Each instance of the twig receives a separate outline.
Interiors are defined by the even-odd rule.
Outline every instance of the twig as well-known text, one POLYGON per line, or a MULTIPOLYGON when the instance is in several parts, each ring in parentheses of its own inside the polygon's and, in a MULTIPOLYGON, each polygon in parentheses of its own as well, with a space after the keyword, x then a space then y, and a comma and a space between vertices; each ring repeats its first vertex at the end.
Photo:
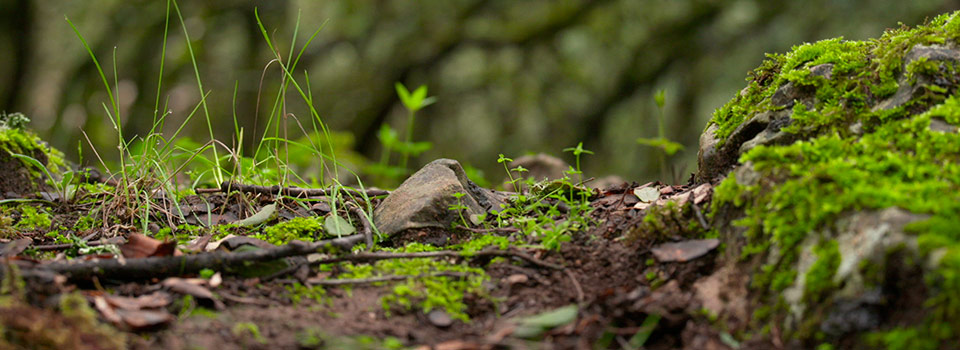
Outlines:
MULTIPOLYGON (((84 281, 94 277, 124 280, 139 280, 196 273, 204 269, 211 269, 223 271, 241 267, 251 262, 269 261, 287 257, 310 254, 322 249, 326 251, 332 249, 348 250, 365 238, 359 234, 334 239, 324 240, 312 243, 293 241, 285 245, 245 252, 213 252, 190 255, 125 259, 106 259, 83 261, 56 262, 37 266, 32 269, 37 273, 52 272, 64 275, 71 281, 84 281)), ((25 268, 24 275, 31 274, 25 268)))
POLYGON ((457 228, 476 233, 484 233, 497 232, 510 233, 519 232, 520 230, 516 228, 512 227, 496 228, 473 228, 461 226, 457 226, 457 228))
POLYGON ((365 214, 360 207, 352 202, 349 201, 345 202, 348 209, 356 215, 360 220, 362 225, 361 229, 365 239, 366 246, 365 250, 368 252, 372 250, 374 244, 373 240, 373 236, 371 226, 365 214))
MULTIPOLYGON (((390 275, 359 279, 310 279, 306 281, 306 284, 324 286, 335 286, 359 284, 365 284, 390 281, 396 281, 420 278, 439 277, 448 277, 465 278, 470 275, 466 273, 450 272, 442 272, 433 274, 411 275, 406 276, 402 275, 390 275)), ((299 281, 293 280, 283 280, 280 282, 289 283, 294 283, 299 281)))
POLYGON ((701 225, 705 230, 710 230, 711 228, 710 226, 706 221, 701 211, 701 210, 697 204, 691 201, 691 206, 694 211, 694 213, 696 217, 701 225))
POLYGON ((581 287, 581 286, 575 277, 570 270, 564 269, 564 272, 570 279, 571 280, 576 292, 577 292, 578 304, 582 305, 584 302, 584 293, 581 287))
MULTIPOLYGON (((328 196, 336 192, 331 189, 313 189, 293 187, 282 187, 277 185, 271 186, 265 186, 249 185, 229 182, 225 182, 217 189, 197 189, 196 193, 213 193, 218 192, 229 193, 230 189, 248 193, 276 195, 277 194, 295 197, 305 197, 328 196)), ((339 192, 343 194, 357 197, 365 195, 370 197, 387 195, 391 192, 384 190, 373 189, 362 191, 340 187, 339 192)))
MULTIPOLYGON (((67 249, 72 247, 76 245, 72 243, 66 243, 64 244, 57 244, 45 245, 33 246, 32 248, 38 251, 54 251, 67 249)), ((117 244, 122 243, 125 241, 123 237, 118 236, 102 240, 86 242, 87 247, 91 247, 98 246, 108 244, 117 244)))
POLYGON ((564 270, 563 266, 550 263, 537 259, 523 252, 503 250, 483 250, 470 255, 464 255, 463 253, 454 251, 442 251, 403 253, 376 252, 360 253, 325 259, 315 260, 309 264, 314 265, 327 264, 347 261, 356 262, 364 262, 393 259, 431 258, 440 257, 474 258, 483 257, 515 257, 526 261, 537 266, 557 270, 564 270))

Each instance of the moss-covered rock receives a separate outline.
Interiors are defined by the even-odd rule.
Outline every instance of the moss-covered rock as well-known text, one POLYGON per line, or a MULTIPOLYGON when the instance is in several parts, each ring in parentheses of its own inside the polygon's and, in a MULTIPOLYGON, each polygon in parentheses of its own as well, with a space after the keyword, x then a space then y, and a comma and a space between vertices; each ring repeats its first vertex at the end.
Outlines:
POLYGON ((747 336, 770 336, 777 333, 798 346, 809 347, 823 342, 861 347, 932 349, 955 346, 960 338, 960 135, 957 131, 960 119, 960 13, 945 14, 915 28, 900 27, 870 41, 847 41, 840 38, 795 46, 790 53, 768 55, 768 59, 750 75, 748 86, 716 112, 701 138, 697 179, 718 184, 712 205, 713 222, 725 244, 728 263, 747 275, 751 320, 737 320, 747 336))
POLYGON ((16 158, 13 154, 27 156, 35 160, 46 167, 46 172, 58 177, 66 168, 63 157, 63 153, 51 147, 44 142, 35 134, 24 128, 29 119, 21 113, 0 113, 0 198, 17 197, 23 196, 35 191, 48 189, 43 169, 39 169, 28 161, 16 158))

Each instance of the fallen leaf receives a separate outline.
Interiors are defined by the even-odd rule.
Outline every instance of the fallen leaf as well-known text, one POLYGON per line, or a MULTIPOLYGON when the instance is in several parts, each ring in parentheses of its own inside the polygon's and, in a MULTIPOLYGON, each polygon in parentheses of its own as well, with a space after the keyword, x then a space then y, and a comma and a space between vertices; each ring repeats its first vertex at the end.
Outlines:
POLYGON ((132 331, 145 331, 160 328, 169 324, 175 319, 172 314, 163 309, 157 310, 116 310, 116 312, 122 319, 127 328, 132 331))
POLYGON ((120 250, 124 258, 140 258, 158 256, 166 256, 177 255, 176 246, 176 241, 160 241, 142 234, 136 233, 128 235, 127 242, 120 246, 120 250))
MULTIPOLYGON (((224 304, 218 299, 214 295, 210 290, 187 279, 175 277, 171 277, 164 280, 161 284, 170 290, 181 294, 188 295, 198 298, 212 301, 217 310, 221 310, 225 308, 224 304)), ((201 283, 205 283, 205 280, 200 279, 201 283)))
POLYGON ((700 185, 692 190, 694 198, 694 203, 699 204, 703 203, 711 193, 713 186, 708 183, 700 185))
POLYGON ((239 226, 255 226, 270 220, 276 213, 276 204, 268 204, 261 208, 258 212, 251 216, 233 223, 239 226))
POLYGON ((32 239, 28 238, 21 238, 16 240, 11 241, 0 246, 0 257, 12 257, 18 255, 24 251, 28 247, 32 244, 32 239))
POLYGON ((328 235, 340 236, 344 236, 352 234, 357 230, 345 219, 336 215, 327 216, 324 222, 324 227, 328 235))
POLYGON ((117 308, 127 310, 135 310, 157 308, 165 307, 170 304, 171 300, 170 294, 160 291, 151 294, 143 295, 136 297, 129 297, 110 295, 106 295, 102 298, 111 305, 117 308))
POLYGON ((641 202, 645 202, 647 203, 652 202, 656 200, 660 197, 660 192, 657 188, 653 187, 642 187, 634 189, 634 193, 641 202))
POLYGON ((698 258, 704 255, 719 246, 719 239, 705 239, 701 240, 691 240, 679 242, 661 244, 651 249, 651 251, 659 262, 684 262, 698 258))

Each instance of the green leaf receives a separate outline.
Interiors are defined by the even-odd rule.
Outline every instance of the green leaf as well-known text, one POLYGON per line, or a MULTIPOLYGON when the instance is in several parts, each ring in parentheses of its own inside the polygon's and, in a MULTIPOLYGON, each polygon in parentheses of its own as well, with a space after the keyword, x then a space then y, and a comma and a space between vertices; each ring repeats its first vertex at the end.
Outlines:
POLYGON ((385 147, 392 149, 399 141, 398 135, 396 131, 387 124, 383 124, 378 132, 378 138, 385 147))
POLYGON ((417 110, 422 107, 422 103, 427 96, 427 87, 424 85, 420 85, 413 93, 411 99, 412 108, 410 109, 417 110))
POLYGON ((253 226, 258 225, 270 220, 276 212, 276 204, 270 204, 263 207, 255 214, 251 216, 233 223, 239 226, 253 226))
POLYGON ((665 90, 662 89, 658 91, 657 92, 654 97, 656 105, 660 108, 662 109, 664 107, 665 103, 665 90))
POLYGON ((672 155, 685 148, 683 145, 669 140, 665 138, 638 138, 637 142, 641 144, 662 149, 667 155, 672 155))
POLYGON ((512 335, 523 338, 532 338, 540 336, 544 332, 550 329, 575 321, 579 311, 578 305, 572 304, 567 306, 562 307, 533 316, 522 318, 518 321, 518 326, 512 335))
POLYGON ((644 320, 639 329, 629 341, 629 343, 632 347, 639 348, 643 346, 652 334, 656 328, 661 317, 660 315, 654 314, 649 314, 644 320))
POLYGON ((401 82, 395 82, 395 88, 399 97, 404 105, 409 109, 412 101, 411 100, 410 92, 408 90, 401 82))
POLYGON ((347 220, 343 218, 336 215, 331 215, 326 218, 324 222, 324 226, 327 233, 331 235, 342 236, 353 234, 356 230, 347 220))

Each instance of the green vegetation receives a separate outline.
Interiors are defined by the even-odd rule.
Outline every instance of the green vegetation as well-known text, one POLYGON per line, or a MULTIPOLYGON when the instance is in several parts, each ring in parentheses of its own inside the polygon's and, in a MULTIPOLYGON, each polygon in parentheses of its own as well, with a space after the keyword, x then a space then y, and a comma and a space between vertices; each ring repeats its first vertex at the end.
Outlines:
MULTIPOLYGON (((669 140, 666 136, 664 124, 664 113, 663 111, 665 106, 666 94, 665 90, 659 90, 654 97, 658 109, 657 120, 657 138, 639 138, 636 140, 639 144, 657 148, 661 150, 659 154, 659 164, 661 172, 661 179, 665 181, 669 178, 668 173, 669 167, 667 163, 667 158, 684 149, 683 145, 669 140)), ((675 183, 680 181, 678 179, 674 179, 675 183)), ((675 173, 673 177, 678 176, 675 173)))
MULTIPOLYGON (((779 251, 779 260, 762 266, 752 280, 752 287, 759 291, 781 291, 793 284, 800 245, 809 235, 826 230, 847 211, 896 207, 931 216, 928 220, 910 225, 925 255, 937 248, 945 252, 936 267, 925 276, 931 295, 925 305, 930 314, 922 324, 867 337, 872 343, 893 349, 902 348, 899 335, 911 333, 933 348, 957 335, 948 329, 960 329, 960 296, 956 292, 958 286, 960 237, 942 223, 960 221, 960 134, 931 130, 934 119, 960 126, 960 101, 954 80, 945 87, 926 83, 907 103, 887 109, 871 108, 867 101, 878 101, 893 95, 897 89, 896 76, 905 75, 913 81, 921 74, 952 79, 955 64, 917 60, 902 72, 900 67, 907 52, 916 45, 956 43, 960 35, 960 22, 955 14, 946 14, 916 28, 900 28, 886 32, 879 40, 856 42, 834 39, 797 46, 788 54, 772 54, 754 73, 747 89, 718 111, 711 122, 719 126, 715 134, 723 142, 739 124, 759 112, 779 109, 770 100, 778 88, 788 83, 815 91, 812 106, 797 102, 792 106, 792 122, 781 130, 800 136, 801 140, 788 145, 755 147, 739 158, 765 179, 751 182, 732 174, 716 188, 714 207, 731 206, 742 208, 746 216, 734 223, 747 228, 747 244, 742 250, 742 259, 763 256, 773 249, 779 251), (833 64, 831 75, 812 75, 811 68, 823 64, 833 64)), ((817 262, 806 275, 805 299, 816 303, 832 285, 831 278, 840 258, 834 241, 821 234, 822 244, 816 248, 817 262)))

